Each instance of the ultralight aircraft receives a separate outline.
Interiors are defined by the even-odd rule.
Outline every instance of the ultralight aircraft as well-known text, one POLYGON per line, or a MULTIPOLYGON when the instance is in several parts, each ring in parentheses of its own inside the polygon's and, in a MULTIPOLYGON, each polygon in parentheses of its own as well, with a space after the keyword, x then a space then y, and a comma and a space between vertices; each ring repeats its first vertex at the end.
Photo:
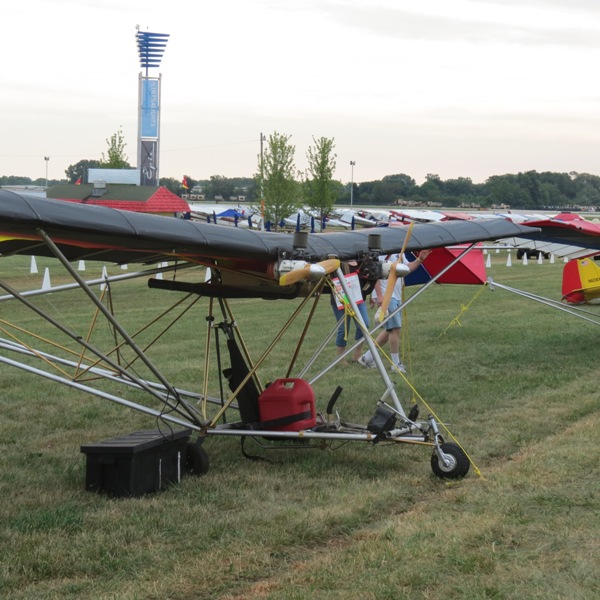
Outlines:
MULTIPOLYGON (((198 438, 187 447, 187 465, 191 473, 206 474, 210 462, 203 442, 209 437, 232 436, 257 443, 312 445, 320 447, 349 442, 373 444, 418 444, 430 449, 432 471, 441 478, 457 478, 468 474, 470 459, 458 444, 446 440, 433 415, 419 421, 418 408, 401 401, 370 335, 364 337, 374 357, 381 380, 381 395, 364 423, 348 423, 333 409, 342 391, 339 386, 328 398, 315 398, 312 382, 304 378, 306 368, 297 364, 300 349, 307 336, 323 335, 310 327, 313 311, 321 295, 335 289, 330 280, 337 277, 344 303, 360 322, 355 285, 367 292, 378 279, 404 277, 408 271, 405 265, 378 260, 381 255, 466 245, 465 252, 481 241, 511 238, 537 238, 545 226, 547 237, 561 237, 550 223, 540 228, 521 225, 506 219, 463 220, 312 234, 304 232, 283 234, 246 228, 240 229, 194 221, 64 202, 0 190, 0 258, 21 255, 56 258, 73 282, 62 287, 82 290, 99 317, 109 323, 114 335, 114 345, 109 351, 96 346, 87 331, 75 331, 49 314, 36 299, 48 291, 17 290, 1 278, 2 301, 18 301, 80 351, 78 355, 53 342, 50 348, 20 339, 22 331, 3 326, 0 341, 0 363, 132 408, 174 427, 190 428, 198 438), (195 391, 184 390, 167 379, 132 332, 126 330, 99 289, 117 280, 144 276, 151 288, 169 291, 177 298, 209 298, 207 347, 220 336, 225 338, 229 358, 219 357, 219 372, 225 382, 219 397, 210 397, 202 380, 195 391), (279 301, 296 299, 289 321, 273 334, 273 342, 258 359, 250 356, 229 301, 240 297, 279 301), (272 359, 270 351, 305 308, 307 312, 296 347, 290 350, 288 367, 269 385, 263 384, 259 370, 272 359), (124 265, 143 265, 140 271, 98 281, 85 281, 74 265, 83 260, 124 265), (340 265, 349 261, 358 262, 357 282, 350 283, 340 265), (119 395, 99 388, 98 380, 122 385, 119 395), (166 271, 176 275, 171 280, 162 279, 158 274, 166 271), (125 348, 136 358, 122 360, 125 348), (175 278, 178 273, 192 273, 191 277, 175 278), (142 365, 148 375, 140 375, 142 365)), ((451 262, 437 274, 442 275, 455 264, 451 262)), ((600 251, 600 237, 592 241, 600 251)), ((208 357, 203 376, 208 377, 208 357)), ((568 229, 571 243, 576 235, 568 229)))

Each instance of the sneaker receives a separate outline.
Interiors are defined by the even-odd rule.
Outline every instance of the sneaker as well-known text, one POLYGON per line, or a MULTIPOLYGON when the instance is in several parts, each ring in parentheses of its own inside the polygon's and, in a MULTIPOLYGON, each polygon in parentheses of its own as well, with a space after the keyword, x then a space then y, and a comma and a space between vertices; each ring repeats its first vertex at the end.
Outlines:
POLYGON ((375 368, 376 366, 374 362, 375 361, 367 361, 364 356, 360 356, 358 360, 358 363, 363 366, 367 368, 375 368))
POLYGON ((402 362, 398 362, 400 363, 393 364, 389 367, 391 372, 395 372, 399 371, 401 373, 405 373, 407 372, 405 367, 402 362))

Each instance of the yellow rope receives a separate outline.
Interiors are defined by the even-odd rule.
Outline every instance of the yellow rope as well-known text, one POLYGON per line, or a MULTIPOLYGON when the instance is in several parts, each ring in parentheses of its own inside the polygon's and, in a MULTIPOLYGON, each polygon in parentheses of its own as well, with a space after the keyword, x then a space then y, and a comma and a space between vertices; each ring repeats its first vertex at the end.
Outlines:
POLYGON ((340 320, 343 318, 344 322, 344 340, 347 341, 350 328, 351 320, 346 318, 347 317, 354 318, 358 328, 359 322, 353 309, 346 295, 338 293, 330 278, 326 282, 330 288, 334 299, 338 298, 345 312, 344 316, 340 320))
MULTIPOLYGON (((383 357, 393 366, 396 371, 404 380, 413 395, 412 398, 412 403, 416 405, 418 399, 435 419, 438 424, 448 435, 462 450, 472 466, 474 471, 478 477, 483 477, 481 472, 468 453, 448 428, 440 419, 432 408, 417 391, 405 374, 400 371, 394 364, 391 358, 376 341, 372 336, 370 336, 373 342, 383 357)), ((362 331, 366 336, 371 334, 367 331, 362 331)))
MULTIPOLYGON (((431 407, 423 398, 405 375, 394 364, 391 358, 376 341, 370 334, 367 328, 363 326, 358 319, 355 319, 357 326, 361 328, 363 335, 370 337, 376 347, 384 358, 394 367, 398 374, 402 377, 413 394, 411 403, 416 404, 418 399, 435 419, 438 424, 447 434, 462 450, 472 466, 474 471, 477 476, 483 478, 482 473, 468 453, 448 428, 439 418, 435 412, 431 407)), ((354 317, 355 314, 348 300, 343 297, 336 294, 337 297, 341 297, 341 302, 345 309, 347 315, 354 317)), ((464 313, 474 300, 480 295, 484 288, 482 288, 462 311, 464 313)), ((405 327, 406 309, 403 309, 402 329, 406 328, 405 327)), ((329 280, 327 283, 331 288, 335 295, 335 287, 329 280)), ((460 323, 457 317, 454 321, 460 323)))
POLYGON ((482 477, 481 472, 471 457, 457 439, 448 428, 440 419, 428 403, 422 397, 403 373, 399 371, 397 372, 402 376, 406 383, 413 393, 413 395, 417 396, 420 401, 435 419, 437 423, 448 435, 461 449, 465 454, 473 468, 477 476, 482 477))
POLYGON ((449 324, 442 332, 439 337, 446 334, 449 329, 455 325, 462 326, 460 319, 463 314, 470 308, 472 304, 482 293, 485 289, 487 282, 485 282, 467 305, 461 304, 461 309, 458 315, 451 320, 449 324))

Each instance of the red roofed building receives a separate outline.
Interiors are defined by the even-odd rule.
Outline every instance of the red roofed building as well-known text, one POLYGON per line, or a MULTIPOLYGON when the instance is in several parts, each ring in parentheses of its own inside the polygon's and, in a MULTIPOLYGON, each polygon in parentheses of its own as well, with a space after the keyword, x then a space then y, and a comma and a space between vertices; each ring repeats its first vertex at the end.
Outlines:
POLYGON ((75 185, 65 184, 58 184, 48 189, 46 195, 49 198, 85 204, 111 207, 116 209, 172 216, 180 216, 184 213, 190 213, 190 207, 184 200, 164 187, 140 186, 126 184, 98 183, 90 184, 75 185))

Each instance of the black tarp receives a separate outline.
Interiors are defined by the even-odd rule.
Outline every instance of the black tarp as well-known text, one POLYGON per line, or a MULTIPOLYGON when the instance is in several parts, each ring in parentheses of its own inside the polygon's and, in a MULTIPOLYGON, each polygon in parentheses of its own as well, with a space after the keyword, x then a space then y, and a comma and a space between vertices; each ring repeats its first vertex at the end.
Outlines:
MULTIPOLYGON (((40 255, 48 255, 48 250, 35 241, 40 239, 38 229, 43 229, 61 249, 70 260, 81 259, 148 263, 160 260, 193 257, 198 259, 229 258, 239 261, 255 261, 267 263, 278 260, 284 252, 290 257, 294 251, 294 236, 290 234, 229 227, 170 217, 165 217, 48 199, 0 190, 0 254, 16 253, 40 255), (24 236, 28 239, 5 239, 24 236)), ((526 237, 533 235, 535 230, 501 218, 489 220, 455 221, 437 223, 415 224, 406 247, 408 251, 517 236, 526 237)), ((331 256, 344 260, 358 257, 369 250, 369 240, 378 239, 381 254, 396 253, 402 249, 408 228, 402 226, 360 230, 307 234, 305 258, 310 261, 322 260, 331 256)))

